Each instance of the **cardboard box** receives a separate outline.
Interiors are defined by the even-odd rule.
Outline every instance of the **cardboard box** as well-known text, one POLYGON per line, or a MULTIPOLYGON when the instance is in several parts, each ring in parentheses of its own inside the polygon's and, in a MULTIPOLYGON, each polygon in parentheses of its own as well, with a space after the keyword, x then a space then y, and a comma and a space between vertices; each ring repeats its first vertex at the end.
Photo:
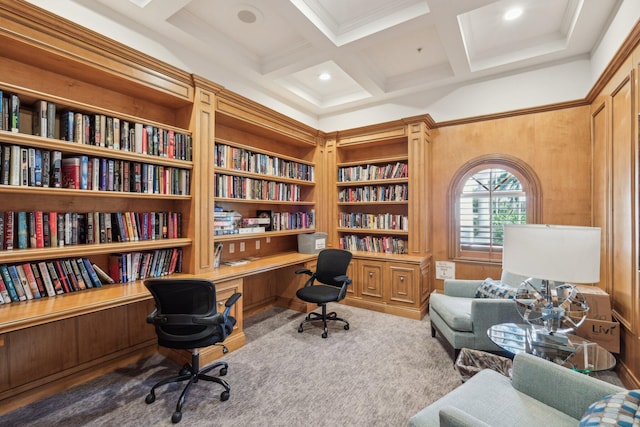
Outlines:
POLYGON ((608 321, 612 321, 612 314, 609 294, 596 286, 580 285, 575 286, 585 298, 590 310, 587 313, 587 318, 597 320, 608 321))
POLYGON ((620 349, 620 324, 616 321, 606 321, 591 319, 587 318, 579 328, 575 332, 575 334, 592 342, 595 342, 607 350, 613 353, 619 353, 620 349))

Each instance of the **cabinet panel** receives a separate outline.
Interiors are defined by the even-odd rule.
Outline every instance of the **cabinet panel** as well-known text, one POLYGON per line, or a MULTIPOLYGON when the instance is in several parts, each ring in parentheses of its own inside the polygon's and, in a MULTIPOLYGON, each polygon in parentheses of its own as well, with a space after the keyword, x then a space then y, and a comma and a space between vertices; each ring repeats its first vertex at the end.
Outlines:
POLYGON ((129 345, 132 346, 147 341, 156 339, 156 336, 153 325, 146 322, 147 315, 151 313, 155 307, 154 302, 152 299, 145 301, 127 306, 127 315, 129 320, 128 324, 129 338, 129 345))
POLYGON ((389 301, 393 303, 416 305, 417 297, 417 290, 419 282, 419 272, 417 267, 406 264, 395 264, 389 266, 390 280, 390 284, 389 301))
POLYGON ((129 343, 128 333, 127 335, 129 319, 127 313, 127 306, 97 312, 89 314, 76 318, 78 335, 79 363, 84 363, 126 348, 129 343))
POLYGON ((360 295, 364 298, 370 298, 382 300, 384 295, 383 291, 384 275, 384 264, 379 262, 364 260, 359 260, 358 262, 360 274, 359 275, 359 285, 360 295))
MULTIPOLYGON (((18 331, 7 334, 5 345, 12 350, 8 352, 9 378, 10 387, 15 387, 62 371, 78 364, 78 348, 76 339, 77 331, 75 319, 68 319, 18 331)), ((95 335, 94 339, 98 340, 99 335, 95 335)))

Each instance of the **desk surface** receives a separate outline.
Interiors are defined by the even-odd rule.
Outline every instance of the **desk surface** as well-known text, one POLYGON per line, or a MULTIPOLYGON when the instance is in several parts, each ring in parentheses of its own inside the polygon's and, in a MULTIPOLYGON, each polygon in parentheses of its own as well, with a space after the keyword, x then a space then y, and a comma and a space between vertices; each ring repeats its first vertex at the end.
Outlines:
MULTIPOLYGON (((151 295, 146 288, 141 280, 129 283, 108 285, 97 288, 33 300, 12 303, 0 306, 0 334, 77 316, 141 301, 151 299, 151 295)), ((290 252, 272 256, 264 257, 239 266, 228 266, 224 265, 210 272, 195 275, 191 274, 184 276, 210 279, 217 282, 243 277, 302 263, 315 259, 318 254, 302 254, 295 252, 290 252)))
POLYGON ((567 342, 559 341, 554 341, 552 336, 542 332, 543 328, 525 324, 505 323, 491 326, 487 332, 490 339, 499 346, 511 354, 526 352, 554 362, 583 373, 595 372, 613 369, 616 364, 616 359, 611 353, 597 344, 571 334, 567 334, 567 342))

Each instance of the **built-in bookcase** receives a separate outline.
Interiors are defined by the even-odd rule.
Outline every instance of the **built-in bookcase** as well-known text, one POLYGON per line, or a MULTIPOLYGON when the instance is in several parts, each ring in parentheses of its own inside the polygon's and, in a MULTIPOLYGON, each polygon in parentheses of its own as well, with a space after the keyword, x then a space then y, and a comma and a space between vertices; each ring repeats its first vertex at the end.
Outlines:
POLYGON ((228 243, 222 257, 226 260, 257 254, 263 255, 297 250, 297 234, 315 232, 317 223, 316 202, 316 170, 315 159, 317 148, 314 141, 309 141, 303 138, 298 139, 284 133, 269 130, 270 126, 251 125, 221 112, 217 114, 215 152, 211 160, 214 165, 214 201, 217 210, 235 213, 244 219, 254 218, 262 216, 271 218, 270 224, 254 233, 243 229, 218 230, 214 239, 218 242, 231 242, 252 239, 268 239, 269 245, 258 250, 252 241, 246 253, 228 253, 228 243))

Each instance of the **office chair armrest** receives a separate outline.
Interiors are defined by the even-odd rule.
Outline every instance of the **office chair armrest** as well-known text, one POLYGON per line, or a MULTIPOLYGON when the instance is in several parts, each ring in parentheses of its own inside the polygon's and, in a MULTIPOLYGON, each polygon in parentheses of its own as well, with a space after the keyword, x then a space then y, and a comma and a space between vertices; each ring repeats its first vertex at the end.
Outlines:
POLYGON ((151 313, 147 316, 146 321, 147 323, 154 324, 154 319, 157 314, 158 310, 156 309, 158 308, 154 309, 152 313, 151 313))
POLYGON ((304 274, 311 275, 313 274, 311 270, 307 269, 300 269, 295 271, 295 274, 304 274))
POLYGON ((352 283, 352 281, 348 276, 344 275, 340 275, 333 278, 334 281, 339 282, 343 282, 347 284, 347 285, 352 283))

